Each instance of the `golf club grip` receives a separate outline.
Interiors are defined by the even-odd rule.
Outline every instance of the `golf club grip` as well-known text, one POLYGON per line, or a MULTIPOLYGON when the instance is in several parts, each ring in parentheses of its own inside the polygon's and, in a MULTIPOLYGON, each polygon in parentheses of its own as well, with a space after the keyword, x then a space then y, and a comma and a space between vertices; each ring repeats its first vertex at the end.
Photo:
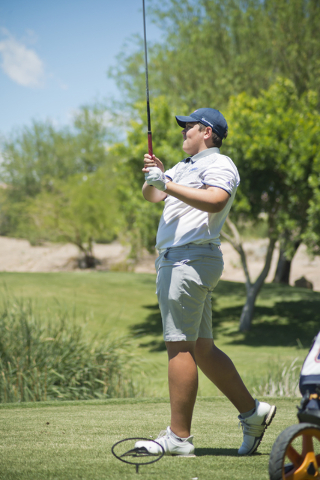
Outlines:
POLYGON ((152 139, 152 134, 150 130, 148 133, 148 152, 150 156, 153 156, 152 139))

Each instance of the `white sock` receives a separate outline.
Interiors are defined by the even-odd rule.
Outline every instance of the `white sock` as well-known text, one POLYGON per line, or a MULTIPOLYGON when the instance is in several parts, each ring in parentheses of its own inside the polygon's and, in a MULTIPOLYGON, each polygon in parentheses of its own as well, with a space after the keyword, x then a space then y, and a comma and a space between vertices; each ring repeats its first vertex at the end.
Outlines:
POLYGON ((172 430, 170 430, 171 432, 172 437, 179 441, 183 441, 187 439, 188 438, 190 437, 182 438, 173 433, 172 430))
POLYGON ((256 408, 255 406, 254 408, 246 412, 242 413, 240 413, 240 416, 243 418, 247 418, 249 417, 255 412, 256 408))

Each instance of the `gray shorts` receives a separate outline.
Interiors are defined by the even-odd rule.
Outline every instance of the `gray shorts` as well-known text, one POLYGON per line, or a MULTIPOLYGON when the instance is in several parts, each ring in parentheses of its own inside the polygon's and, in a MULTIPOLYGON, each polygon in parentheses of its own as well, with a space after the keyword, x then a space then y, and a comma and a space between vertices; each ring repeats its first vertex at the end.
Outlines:
POLYGON ((212 338, 212 305, 211 300, 212 292, 219 280, 223 270, 223 262, 222 253, 218 245, 211 244, 199 245, 189 244, 181 247, 172 247, 161 253, 155 262, 157 273, 157 294, 162 318, 164 339, 166 342, 183 341, 194 341, 198 338, 212 338))

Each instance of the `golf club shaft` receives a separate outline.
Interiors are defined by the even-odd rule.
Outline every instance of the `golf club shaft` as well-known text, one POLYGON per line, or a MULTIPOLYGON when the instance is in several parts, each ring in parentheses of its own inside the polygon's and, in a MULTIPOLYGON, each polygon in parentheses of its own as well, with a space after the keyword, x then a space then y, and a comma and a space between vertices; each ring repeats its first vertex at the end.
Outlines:
POLYGON ((145 61, 145 65, 146 87, 146 91, 147 111, 148 133, 148 151, 149 155, 153 155, 152 141, 151 122, 150 108, 149 95, 148 73, 147 47, 146 34, 146 30, 145 9, 145 2, 146 1, 142 0, 143 6, 143 15, 144 35, 144 39, 145 61))

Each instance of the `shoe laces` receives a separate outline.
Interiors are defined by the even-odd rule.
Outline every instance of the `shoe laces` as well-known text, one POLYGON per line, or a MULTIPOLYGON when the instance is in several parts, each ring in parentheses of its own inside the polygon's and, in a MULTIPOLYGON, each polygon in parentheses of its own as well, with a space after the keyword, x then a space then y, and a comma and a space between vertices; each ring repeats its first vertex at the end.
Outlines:
POLYGON ((245 435, 247 435, 256 437, 260 437, 263 432, 264 432, 265 426, 266 425, 262 425, 248 424, 245 419, 241 419, 240 417, 238 425, 239 429, 241 424, 244 436, 245 435))

